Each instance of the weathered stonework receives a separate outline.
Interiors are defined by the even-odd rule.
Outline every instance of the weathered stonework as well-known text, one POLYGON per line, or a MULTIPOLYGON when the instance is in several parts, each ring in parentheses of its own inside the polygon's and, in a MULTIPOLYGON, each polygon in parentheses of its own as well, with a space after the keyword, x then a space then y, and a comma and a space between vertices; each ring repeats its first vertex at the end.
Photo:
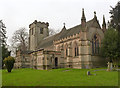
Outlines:
POLYGON ((65 24, 64 26, 60 33, 56 34, 52 36, 49 36, 49 30, 48 28, 49 24, 47 23, 34 21, 29 27, 30 27, 29 34, 29 52, 25 53, 23 53, 17 52, 16 60, 16 64, 15 65, 17 68, 26 67, 37 69, 44 69, 63 68, 74 68, 81 69, 86 68, 86 69, 104 66, 106 65, 106 61, 105 58, 100 57, 99 54, 99 49, 101 46, 102 40, 104 37, 104 33, 106 29, 105 19, 105 17, 103 22, 102 29, 97 19, 96 13, 94 14, 94 18, 91 20, 86 22, 85 14, 84 13, 84 8, 82 12, 81 24, 69 29, 66 29, 65 24))

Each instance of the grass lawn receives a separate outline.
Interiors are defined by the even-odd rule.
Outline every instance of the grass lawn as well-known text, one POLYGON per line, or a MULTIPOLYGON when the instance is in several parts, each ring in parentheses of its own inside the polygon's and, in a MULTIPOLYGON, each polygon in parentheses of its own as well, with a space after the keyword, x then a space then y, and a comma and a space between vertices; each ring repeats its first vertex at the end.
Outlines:
POLYGON ((5 86, 117 86, 118 84, 118 72, 116 71, 107 72, 106 70, 101 70, 104 68, 94 69, 90 69, 92 75, 88 76, 87 77, 87 73, 88 69, 67 69, 63 68, 65 69, 60 69, 44 70, 27 69, 13 69, 11 73, 9 73, 5 70, 2 70, 2 85, 5 86), (97 70, 99 71, 94 71, 97 70))

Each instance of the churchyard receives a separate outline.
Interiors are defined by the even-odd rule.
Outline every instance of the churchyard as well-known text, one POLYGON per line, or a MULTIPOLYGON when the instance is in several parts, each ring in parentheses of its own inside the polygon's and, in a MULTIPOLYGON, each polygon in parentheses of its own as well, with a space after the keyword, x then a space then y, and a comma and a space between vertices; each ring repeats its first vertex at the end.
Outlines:
MULTIPOLYGON (((16 88, 16 86, 22 86, 26 88, 25 86, 34 86, 34 88, 37 86, 87 86, 90 88, 89 86, 108 86, 108 87, 112 86, 116 86, 120 85, 119 79, 120 71, 120 28, 120 1, 114 0, 110 2, 97 2, 94 0, 94 2, 90 1, 91 2, 81 2, 80 0, 76 2, 63 2, 65 3, 57 2, 49 3, 45 1, 45 2, 31 0, 28 2, 24 2, 20 0, 22 2, 15 2, 9 3, 11 5, 2 5, 4 9, 4 13, 6 17, 0 16, 4 21, 0 20, 0 37, 1 35, 0 42, 0 59, 1 57, 0 63, 2 63, 0 67, 0 83, 1 85, 1 76, 2 78, 2 85, 5 88, 11 86, 10 88, 16 88), (63 28, 61 25, 62 21, 67 23, 63 23, 63 28), (8 42, 7 38, 10 38, 10 42, 8 42), (93 10, 96 10, 93 15, 93 10), (114 1, 117 2, 116 6, 114 1), (29 16, 25 15, 29 13, 29 16), (103 68, 97 68, 99 67, 105 67, 103 68), (77 24, 79 25, 74 25, 74 23, 77 24), (80 12, 80 8, 81 10, 81 15, 80 12), (39 9, 40 11, 36 10, 39 9), (110 15, 109 17, 108 12, 110 15), (2 77, 1 75, 2 71, 2 77)), ((3 3, 7 3, 9 2, 1 2, 3 3)))
POLYGON ((76 69, 66 68, 58 69, 44 70, 40 70, 24 68, 25 69, 13 69, 11 73, 9 73, 5 70, 6 69, 2 70, 2 86, 117 86, 118 84, 118 71, 106 71, 107 68, 103 68, 89 69, 76 69), (87 75, 87 73, 89 70, 91 75, 87 75))

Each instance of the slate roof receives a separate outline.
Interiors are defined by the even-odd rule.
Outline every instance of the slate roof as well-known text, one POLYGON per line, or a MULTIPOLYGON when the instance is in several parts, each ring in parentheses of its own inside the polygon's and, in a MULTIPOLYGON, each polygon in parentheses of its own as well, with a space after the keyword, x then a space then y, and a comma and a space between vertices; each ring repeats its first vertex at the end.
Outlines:
MULTIPOLYGON (((69 29, 66 30, 65 27, 62 29, 62 31, 52 36, 48 36, 48 37, 43 39, 43 41, 39 44, 38 48, 45 48, 49 47, 53 45, 53 41, 56 40, 58 40, 66 37, 69 36, 79 33, 82 28, 81 25, 82 24, 78 25, 69 29)), ((86 26, 89 27, 96 27, 100 28, 99 22, 93 18, 93 19, 87 22, 86 21, 86 26)))
POLYGON ((51 36, 50 36, 44 39, 43 40, 39 45, 38 48, 46 48, 53 45, 53 41, 55 37, 55 35, 51 36))

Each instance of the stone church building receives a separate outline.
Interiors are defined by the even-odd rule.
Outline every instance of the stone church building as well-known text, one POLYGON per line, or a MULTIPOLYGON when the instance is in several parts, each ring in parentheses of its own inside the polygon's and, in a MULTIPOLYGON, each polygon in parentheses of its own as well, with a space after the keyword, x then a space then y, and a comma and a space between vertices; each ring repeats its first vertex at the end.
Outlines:
POLYGON ((82 11, 81 24, 73 27, 69 29, 66 29, 65 24, 61 31, 55 35, 49 36, 49 27, 48 29, 49 23, 39 22, 36 20, 31 24, 29 26, 29 51, 24 52, 20 51, 17 52, 16 59, 15 67, 18 68, 25 68, 44 69, 63 68, 75 68, 79 69, 86 68, 92 68, 105 66, 106 64, 105 58, 100 57, 99 52, 100 54, 100 49, 102 41, 102 40, 104 37, 104 33, 106 30, 106 25, 104 15, 103 17, 103 21, 102 28, 100 25, 96 15, 96 12, 94 12, 94 16, 91 20, 87 21, 84 13, 84 8, 82 11))

